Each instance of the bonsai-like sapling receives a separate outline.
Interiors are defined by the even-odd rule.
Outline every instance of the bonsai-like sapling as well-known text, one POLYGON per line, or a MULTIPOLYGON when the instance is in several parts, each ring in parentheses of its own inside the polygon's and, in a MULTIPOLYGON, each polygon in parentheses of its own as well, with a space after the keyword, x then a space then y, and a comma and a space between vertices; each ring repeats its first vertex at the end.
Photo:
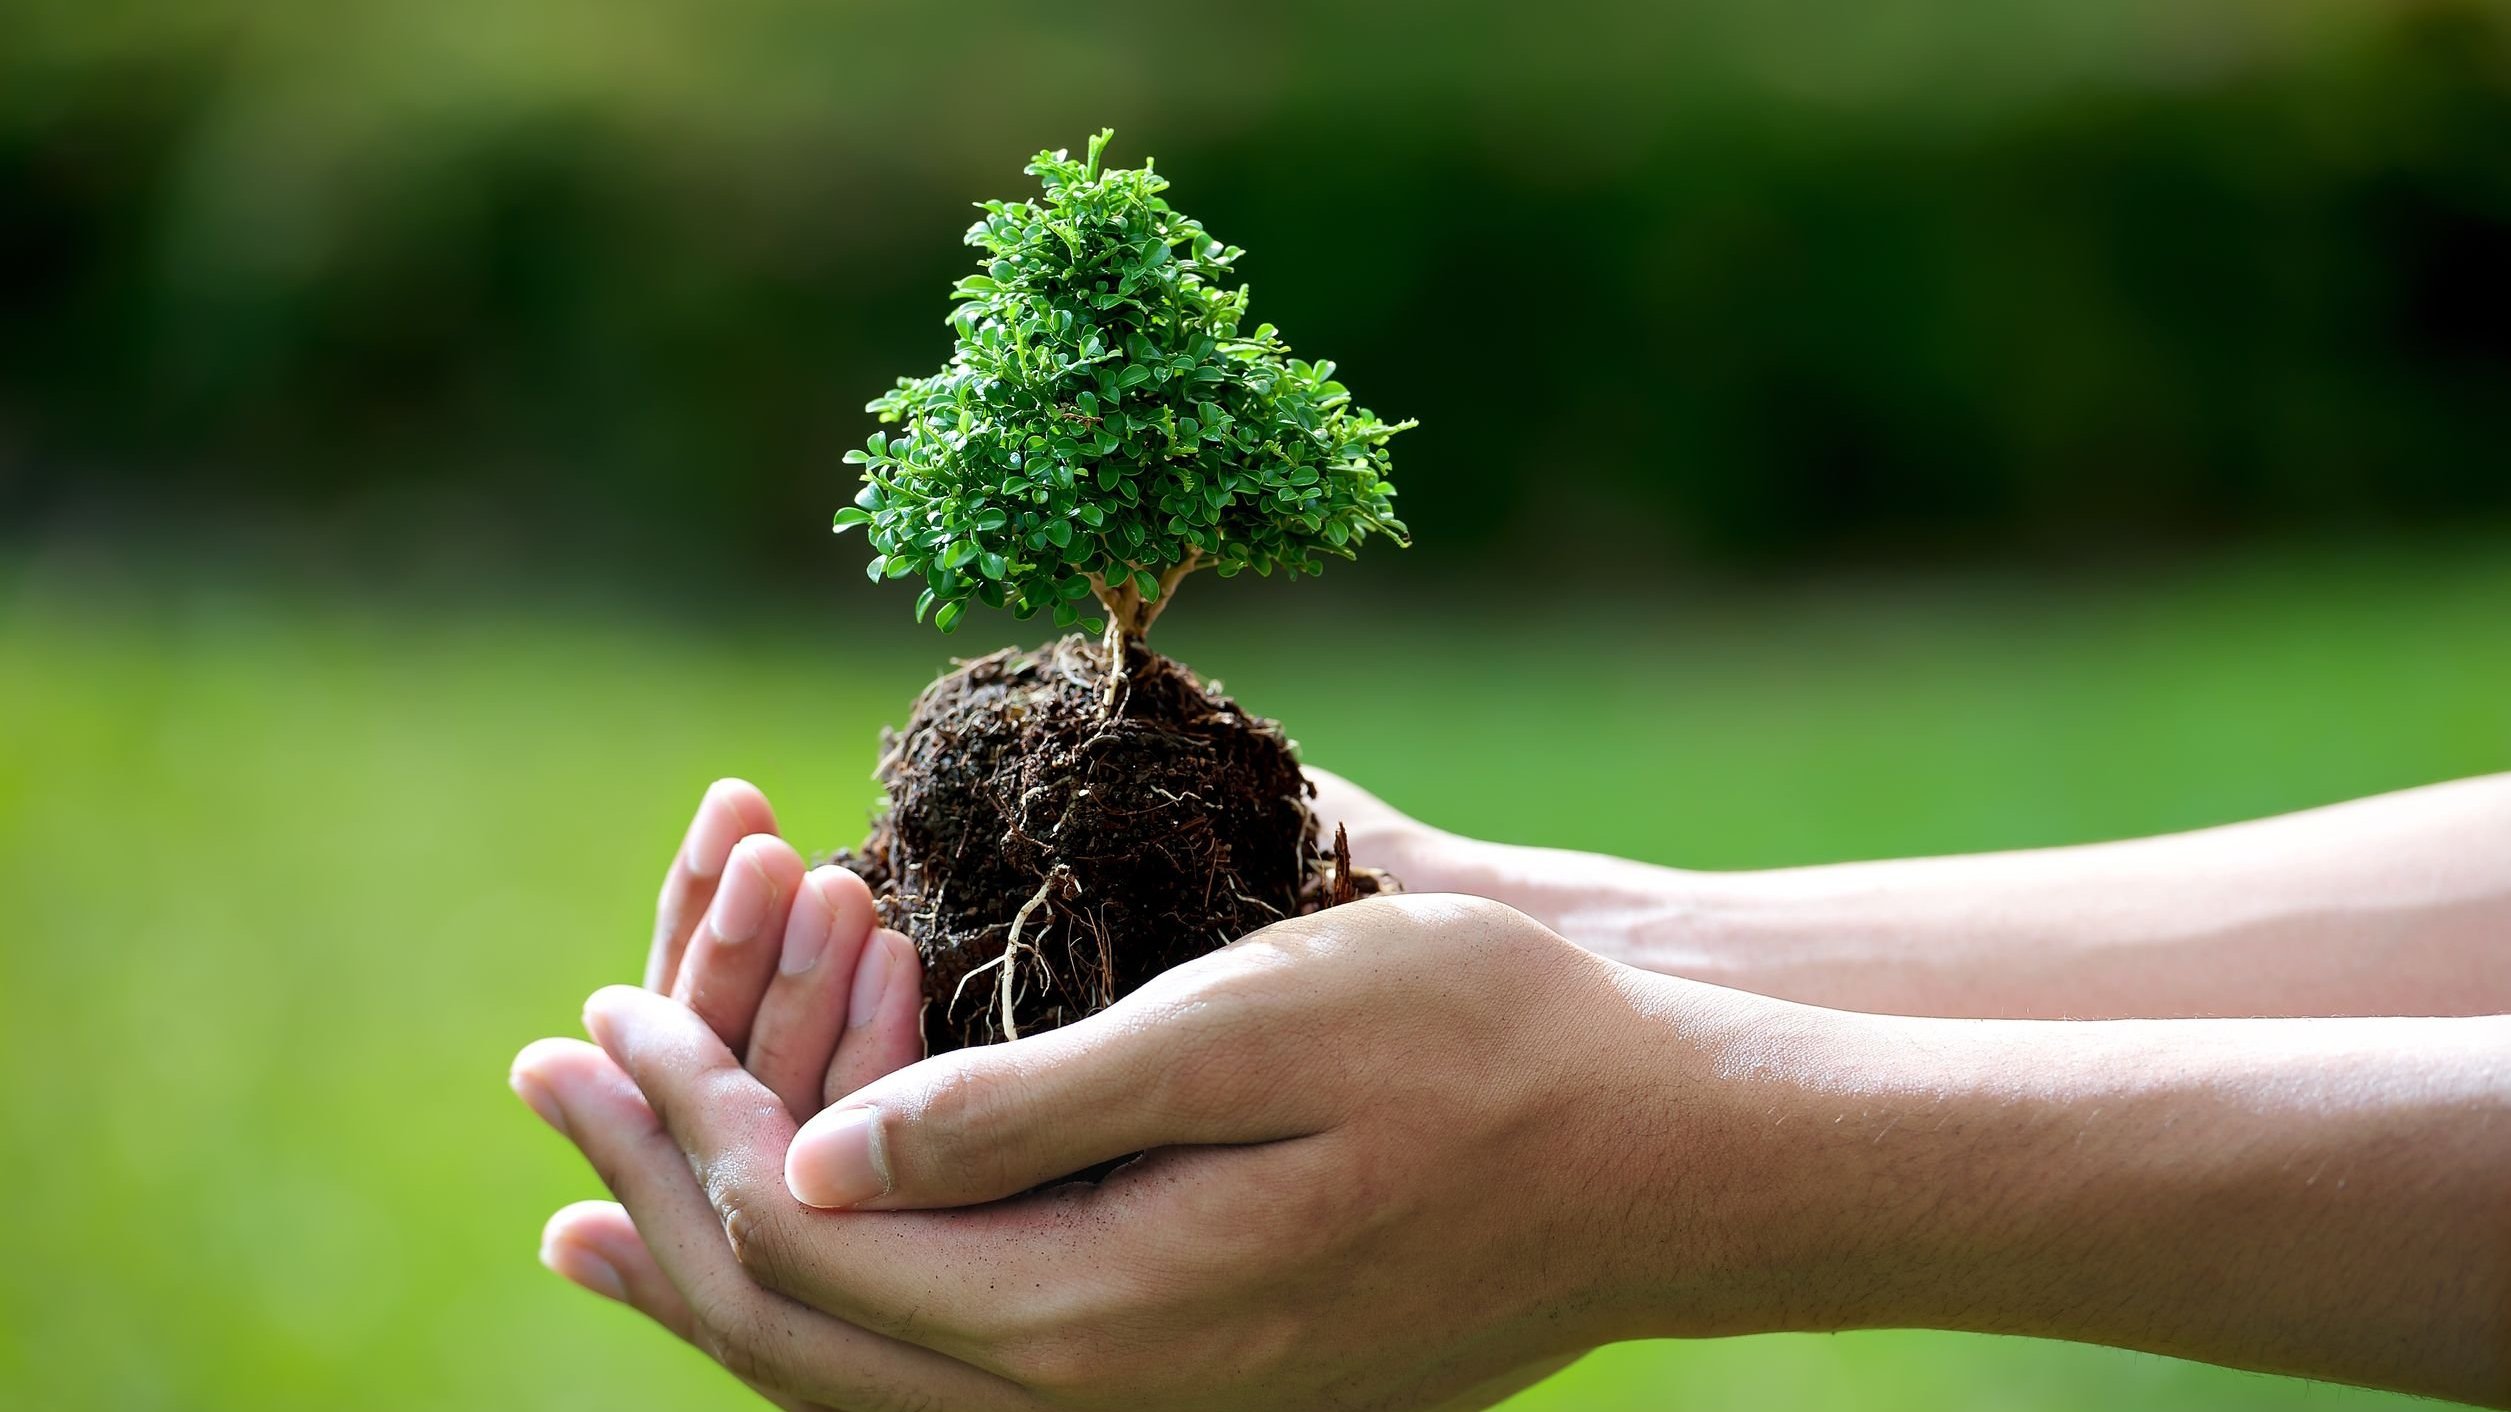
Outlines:
POLYGON ((886 734, 878 777, 890 801, 861 852, 839 857, 871 881, 885 921, 915 938, 925 958, 927 1044, 935 1051, 1055 1026, 1100 1009, 1154 973, 1271 921, 1385 885, 1321 848, 1289 740, 1143 643, 1190 572, 1312 574, 1375 534, 1406 542, 1393 510, 1387 440, 1405 428, 1354 405, 1330 363, 1295 359, 1271 323, 1243 329, 1250 294, 1230 279, 1241 250, 1218 242, 1162 198, 1168 184, 1151 169, 1105 169, 1103 130, 1078 162, 1059 149, 1033 159, 1043 199, 985 202, 965 241, 983 252, 982 268, 954 288, 952 360, 932 376, 904 379, 867 407, 894 428, 847 455, 866 483, 835 527, 864 526, 874 549, 871 577, 922 580, 916 615, 951 633, 972 601, 1099 634, 973 660, 927 688, 904 731, 886 734))

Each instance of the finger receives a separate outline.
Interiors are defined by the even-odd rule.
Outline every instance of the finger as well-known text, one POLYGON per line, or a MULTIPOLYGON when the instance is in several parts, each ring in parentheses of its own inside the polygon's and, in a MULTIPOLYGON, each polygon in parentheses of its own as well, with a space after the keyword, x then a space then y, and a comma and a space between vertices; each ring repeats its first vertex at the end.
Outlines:
MULTIPOLYGON (((516 1059, 512 1078, 519 1093, 582 1150, 627 1213, 658 1268, 685 1306, 696 1344, 738 1377, 789 1396, 869 1412, 906 1412, 940 1406, 997 1409, 1026 1408, 1029 1400, 1007 1381, 929 1350, 836 1319, 760 1287, 736 1256, 740 1222, 729 1239, 721 1216, 680 1148, 626 1074, 597 1048, 572 1041, 544 1040, 527 1047, 516 1059)), ((629 992, 687 1017, 688 1011, 644 992, 629 992)), ((771 1097, 758 1089, 764 1110, 780 1114, 771 1097)))
POLYGON ((684 1007, 631 987, 609 987, 587 1001, 587 1025, 607 1053, 630 1077, 680 1150, 682 1171, 695 1171, 742 1263, 761 1283, 846 1320, 989 1367, 1008 1314, 1046 1289, 1073 1301, 1116 1283, 1131 1254, 1156 1238, 1151 1226, 1104 1226, 1068 1219, 1077 1201, 1054 1194, 975 1212, 898 1213, 870 1219, 812 1211, 786 1189, 785 1157, 795 1126, 780 1101, 734 1061, 713 1034, 684 1007))
POLYGON ((739 841, 731 853, 714 900, 687 945, 670 994, 697 1013, 736 1052, 745 1046, 764 994, 778 964, 779 949, 805 869, 799 855, 779 837, 754 834, 739 841))
POLYGON ((871 894, 859 876, 841 867, 822 867, 805 876, 786 922, 775 974, 769 981, 747 1041, 746 1068, 784 1102, 798 1123, 824 1107, 823 1084, 847 1021, 848 1004, 874 923, 871 894))
POLYGON ((668 870, 658 899, 656 924, 644 982, 647 989, 668 993, 676 980, 682 955, 699 920, 713 900, 718 881, 737 842, 748 835, 777 833, 776 819, 762 792, 746 781, 728 778, 717 781, 707 789, 668 870))
MULTIPOLYGON (((694 1312, 642 1241, 624 1207, 611 1201, 581 1201, 561 1209, 545 1224, 539 1258, 547 1268, 580 1287, 638 1310, 693 1347, 701 1343, 694 1312)), ((786 1412, 831 1412, 819 1404, 807 1403, 750 1383, 751 1390, 786 1412)))
MULTIPOLYGON (((935 1056, 867 1086, 806 1122, 786 1153, 786 1179, 795 1198, 815 1207, 889 1210, 973 1205, 1011 1196, 1094 1165, 1156 1147, 1270 1141, 1318 1132, 1329 1120, 1315 1089, 1286 1068, 1309 1058, 1266 1006, 1226 1001, 1222 990, 1180 1004, 1164 998, 1186 990, 1174 984, 1143 991, 1090 1018, 1042 1035, 935 1056)), ((1190 964, 1196 968, 1237 961, 1224 951, 1190 964)))
POLYGON ((694 1313, 637 1235, 624 1206, 608 1201, 581 1201, 560 1209, 545 1223, 540 1250, 540 1261, 556 1274, 591 1292, 636 1308, 677 1336, 694 1344, 699 1336, 694 1313))
POLYGON ((913 942, 897 931, 884 929, 871 934, 858 965, 847 1011, 847 1025, 825 1070, 819 1100, 803 1118, 924 1057, 922 975, 920 958, 913 942))

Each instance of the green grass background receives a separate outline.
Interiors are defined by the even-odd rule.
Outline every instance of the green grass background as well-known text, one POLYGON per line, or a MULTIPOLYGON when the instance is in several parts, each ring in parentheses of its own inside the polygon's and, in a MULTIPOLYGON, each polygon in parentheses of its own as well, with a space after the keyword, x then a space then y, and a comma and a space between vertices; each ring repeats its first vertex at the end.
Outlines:
MULTIPOLYGON (((698 1356, 534 1264, 539 1222, 593 1179, 503 1088, 508 1056, 535 1035, 572 1032, 582 995, 637 968, 657 871, 702 784, 727 772, 761 781, 809 845, 853 838, 869 803, 873 738, 944 657, 939 638, 856 637, 802 614, 729 632, 701 615, 638 624, 598 611, 470 597, 387 602, 18 566, 0 585, 0 1060, 12 1082, 0 1134, 0 1406, 23 1408, 737 1408, 746 1397, 698 1356)), ((1309 753, 1442 825, 1718 868, 2061 842, 2205 824, 2511 765, 2511 547, 2497 541, 2384 552, 2324 551, 2050 586, 2023 577, 1838 584, 1771 597, 1732 588, 1680 607, 1586 601, 1573 617, 1319 600, 1259 626, 1222 608, 1162 625, 1166 645, 1291 726, 1309 753)), ((1601 1353, 1515 1404, 1525 1409, 2374 1407, 2392 1399, 2109 1351, 1950 1335, 1880 1333, 1629 1346, 1601 1353)), ((950 647, 981 650, 1003 626, 975 622, 950 647)))

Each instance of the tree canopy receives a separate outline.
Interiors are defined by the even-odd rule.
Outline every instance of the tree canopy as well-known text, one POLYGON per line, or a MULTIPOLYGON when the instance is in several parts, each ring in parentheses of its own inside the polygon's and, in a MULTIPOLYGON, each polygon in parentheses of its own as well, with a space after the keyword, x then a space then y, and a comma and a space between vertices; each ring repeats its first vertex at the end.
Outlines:
POLYGON ((1169 185, 1152 168, 1105 169, 1101 157, 1113 131, 1100 131, 1077 162, 1064 149, 1040 153, 1025 169, 1042 183, 1042 199, 983 202, 965 241, 982 252, 981 269, 953 288, 955 351, 940 372, 900 382, 866 407, 896 431, 874 433, 846 462, 864 467, 864 486, 835 527, 865 526, 876 554, 867 571, 876 579, 923 578, 916 614, 951 632, 971 601, 1139 638, 1189 571, 1315 574, 1328 554, 1349 558, 1372 533, 1408 542, 1393 509, 1388 440, 1414 422, 1388 422, 1353 402, 1330 362, 1296 359, 1272 323, 1242 331, 1250 294, 1231 269, 1244 252, 1215 240, 1161 197, 1169 185), (1085 616, 1084 600, 1095 597, 1110 617, 1085 616))

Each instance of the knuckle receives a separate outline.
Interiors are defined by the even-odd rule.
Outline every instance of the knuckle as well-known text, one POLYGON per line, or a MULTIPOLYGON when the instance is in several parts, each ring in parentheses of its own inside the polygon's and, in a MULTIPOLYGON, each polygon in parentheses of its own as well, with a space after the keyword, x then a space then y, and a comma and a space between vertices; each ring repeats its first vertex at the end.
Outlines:
POLYGON ((800 1067, 795 1046, 797 1037, 781 1024, 771 1022, 778 1017, 763 1014, 753 1026, 749 1041, 748 1067, 755 1076, 800 1067))
POLYGON ((736 1264, 768 1288, 782 1288, 788 1283, 795 1266, 795 1235, 784 1193, 764 1190, 762 1182, 734 1176, 707 1182, 708 1191, 736 1264))
POLYGON ((779 1341, 768 1337, 761 1316, 752 1313, 733 1325, 701 1325, 700 1348, 734 1376, 755 1384, 776 1388, 782 1384, 780 1359, 773 1351, 779 1341))
POLYGON ((1211 953, 1193 968, 1169 972, 1175 983, 1152 997, 1143 1014, 1144 1027, 1190 1028, 1198 1039, 1227 1043, 1281 1010, 1293 992, 1283 982, 1296 953, 1290 945, 1241 944, 1241 949, 1211 953))
POLYGON ((1124 1020, 1125 1032, 1146 1042, 1132 1048, 1131 1093, 1145 1112, 1190 1125, 1222 1115, 1245 1118, 1245 1105, 1265 1102, 1314 1061, 1308 1043, 1337 1007, 1333 999, 1299 989, 1277 955, 1253 950, 1191 976, 1172 971, 1182 981, 1142 1001, 1124 1020))
POLYGON ((649 1127, 630 1135, 603 1135, 600 1139, 581 1141, 580 1147, 602 1185, 619 1200, 633 1208, 641 1205, 652 1197, 656 1181, 671 1174, 672 1144, 658 1129, 649 1127))
POLYGON ((928 1184, 952 1185, 972 1173, 992 1173, 1008 1166, 998 1144, 986 1142, 983 1135, 1003 1129, 1002 1118, 1018 1110, 1020 1081, 1008 1066, 952 1065, 929 1084, 916 1104, 911 1122, 892 1130, 912 1133, 912 1141, 900 1144, 892 1159, 908 1169, 896 1173, 901 1182, 921 1187, 928 1184))
POLYGON ((1192 1039, 1163 1055, 1163 1061, 1142 1075, 1145 1111, 1173 1121, 1196 1115, 1234 1111, 1250 1089, 1264 1082, 1275 1071, 1268 1065, 1250 1062, 1249 1053, 1257 1044, 1244 1020, 1252 1008, 1237 1002, 1224 1002, 1193 1021, 1192 1039))
POLYGON ((713 1269, 693 1279, 686 1291, 691 1310, 694 1340, 709 1357, 729 1365, 754 1358, 750 1348, 756 1337, 761 1321, 757 1291, 736 1269, 713 1269))
POLYGON ((737 1377, 768 1389, 785 1390, 795 1387, 802 1374, 792 1330, 780 1316, 775 1305, 733 1272, 727 1270, 720 1278, 704 1283, 710 1292, 703 1300, 693 1291, 694 1343, 707 1355, 737 1377))
POLYGON ((586 1147, 586 1156, 599 1182, 615 1196, 625 1200, 631 1191, 627 1184, 631 1170, 617 1153, 607 1148, 586 1147))
POLYGON ((748 1074, 726 1062, 709 1068, 692 1086, 692 1099, 706 1109, 741 1113, 752 1106, 758 1094, 756 1081, 748 1074))

